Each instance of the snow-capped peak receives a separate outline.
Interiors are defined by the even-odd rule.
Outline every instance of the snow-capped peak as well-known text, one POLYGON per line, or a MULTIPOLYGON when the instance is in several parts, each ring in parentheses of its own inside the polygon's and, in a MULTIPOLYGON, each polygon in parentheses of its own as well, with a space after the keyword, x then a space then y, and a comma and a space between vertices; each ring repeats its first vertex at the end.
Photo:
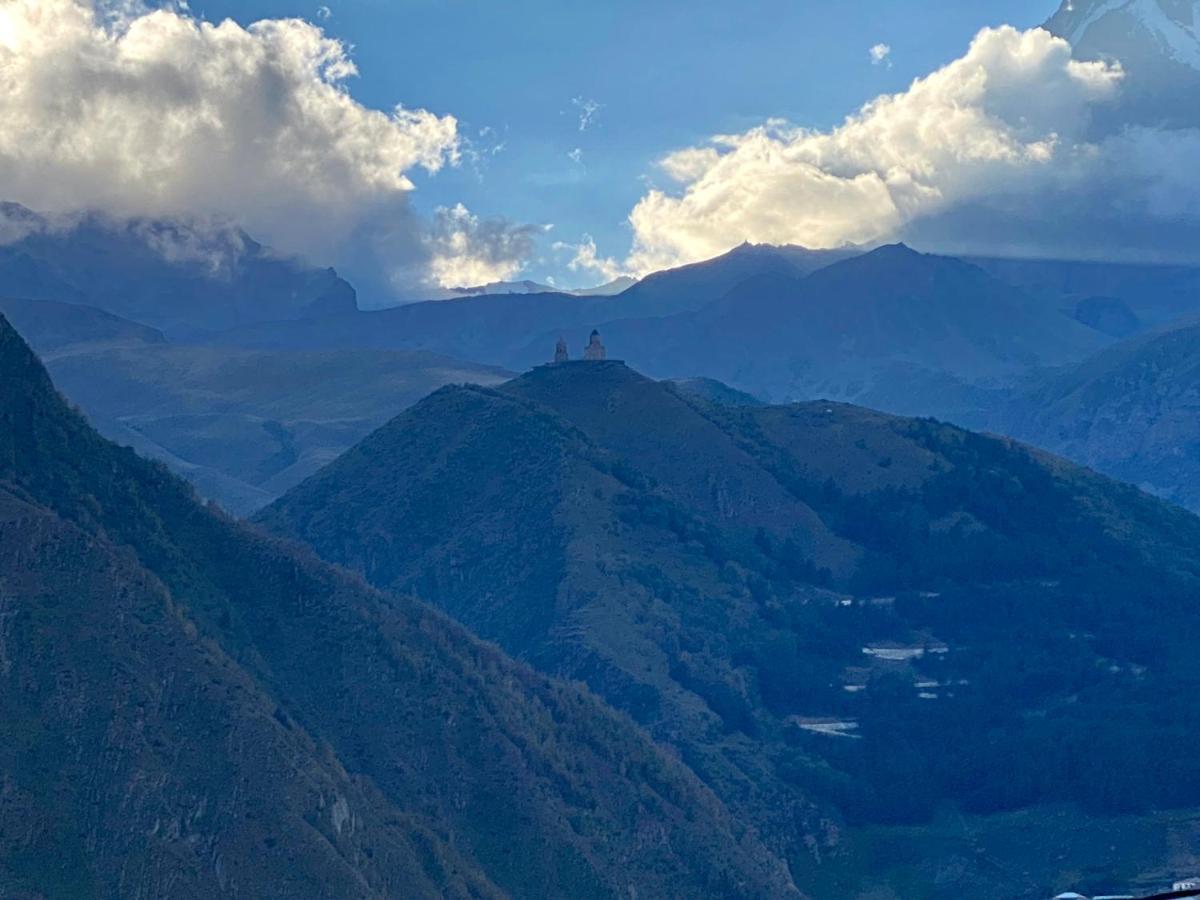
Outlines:
POLYGON ((1149 38, 1158 54, 1167 59, 1200 71, 1200 37, 1197 27, 1200 22, 1200 0, 1066 0, 1059 11, 1047 24, 1048 28, 1078 48, 1090 46, 1104 55, 1120 59, 1124 54, 1135 58, 1143 56, 1149 48, 1139 45, 1149 38))

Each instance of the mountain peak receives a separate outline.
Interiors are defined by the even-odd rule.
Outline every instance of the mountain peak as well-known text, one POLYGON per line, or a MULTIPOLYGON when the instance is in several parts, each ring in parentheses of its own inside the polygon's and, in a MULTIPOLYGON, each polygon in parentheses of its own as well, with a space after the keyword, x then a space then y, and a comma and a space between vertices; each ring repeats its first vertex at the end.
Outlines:
POLYGON ((865 254, 864 257, 870 257, 892 259, 910 258, 911 259, 928 257, 927 255, 913 249, 903 242, 883 245, 865 254))
POLYGON ((942 263, 950 262, 951 258, 925 254, 915 250, 903 243, 896 243, 881 246, 864 254, 836 263, 814 274, 814 276, 835 277, 838 273, 857 272, 871 272, 885 270, 893 273, 932 270, 942 263))
POLYGON ((1154 29, 1172 25, 1192 31, 1200 18, 1200 3, 1195 0, 1064 0, 1058 11, 1047 23, 1048 29, 1074 43, 1083 37, 1087 30, 1111 14, 1123 14, 1154 29))
POLYGON ((1118 61, 1125 72, 1120 101, 1100 123, 1103 128, 1115 130, 1128 124, 1165 125, 1171 127, 1193 127, 1200 124, 1195 105, 1186 102, 1200 87, 1200 0, 1065 0, 1058 12, 1043 25, 1047 30, 1071 43, 1074 55, 1079 59, 1118 61))

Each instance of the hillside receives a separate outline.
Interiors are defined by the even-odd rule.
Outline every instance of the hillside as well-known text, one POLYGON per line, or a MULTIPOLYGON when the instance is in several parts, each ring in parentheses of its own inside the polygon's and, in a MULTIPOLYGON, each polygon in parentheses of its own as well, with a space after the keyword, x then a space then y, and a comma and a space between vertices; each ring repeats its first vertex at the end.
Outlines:
POLYGON ((1154 333, 1119 344, 1078 365, 1051 374, 989 419, 989 427, 1024 439, 1117 478, 1131 482, 1195 511, 1200 511, 1200 326, 1191 325, 1154 333))
POLYGON ((466 382, 496 384, 507 376, 503 371, 421 352, 376 350, 340 351, 258 351, 227 348, 165 345, 154 347, 57 354, 47 364, 61 390, 84 411, 102 434, 165 463, 195 484, 203 496, 219 501, 228 511, 243 515, 263 506, 325 465, 395 414, 443 384, 466 382))
POLYGON ((101 438, 65 405, 27 345, 0 319, 0 729, 0 894, 18 897, 284 897, 787 896, 795 892, 777 863, 694 778, 629 723, 583 692, 533 674, 417 602, 382 596, 343 572, 197 504, 184 482, 101 438))
POLYGON ((165 343, 166 339, 160 331, 90 306, 46 300, 40 301, 9 298, 0 298, 0 311, 25 339, 43 355, 70 348, 126 347, 165 343))
MULTIPOLYGON (((863 828, 928 822, 945 803, 980 816, 1063 801, 1099 813, 1171 807, 1200 787, 1200 771, 1185 741, 1197 678, 1187 637, 1197 625, 1200 520, 1120 485, 1016 445, 924 420, 905 420, 829 402, 770 407, 715 406, 614 363, 541 367, 498 389, 458 387, 439 390, 261 513, 259 521, 358 571, 379 587, 418 592, 487 638, 547 671, 578 677, 670 744, 727 804, 784 849, 796 873, 818 873, 833 898, 879 874, 857 869, 863 828), (1080 734, 1089 735, 1087 753, 1074 752, 1080 734)), ((978 859, 967 861, 926 896, 1011 897, 1012 885, 978 859)), ((930 832, 929 856, 954 853, 930 832)))
POLYGON ((91 307, 48 301, 0 300, 0 308, 43 359, 58 386, 104 436, 161 462, 190 481, 204 498, 215 500, 232 513, 245 515, 265 505, 333 459, 410 404, 446 383, 465 382, 496 384, 509 376, 503 371, 417 351, 264 351, 169 344, 160 332, 91 307))

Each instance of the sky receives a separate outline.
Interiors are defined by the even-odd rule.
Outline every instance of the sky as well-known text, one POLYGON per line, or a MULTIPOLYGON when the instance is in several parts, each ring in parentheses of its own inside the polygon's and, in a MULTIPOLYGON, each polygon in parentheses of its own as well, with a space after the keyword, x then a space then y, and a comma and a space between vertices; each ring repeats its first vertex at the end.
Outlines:
POLYGON ((1200 247, 1200 123, 1186 102, 1200 73, 1200 42, 1189 23, 1156 0, 1073 0, 1061 13, 1086 44, 1089 23, 1114 15, 1100 32, 1129 36, 1116 50, 1089 54, 1037 27, 1056 11, 1054 0, 816 3, 809 0, 607 0, 603 3, 496 0, 237 0, 0 0, 0 197, 42 212, 43 219, 0 217, 0 241, 13 241, 32 228, 68 228, 84 211, 120 220, 167 219, 184 227, 153 230, 161 252, 221 267, 241 246, 240 230, 279 251, 336 267, 353 281, 367 307, 440 296, 448 289, 519 278, 576 288, 710 258, 743 241, 824 248, 904 240, 931 251, 1078 258, 1195 261, 1200 247), (1175 80, 1163 89, 1145 73, 1161 70, 1175 80))
POLYGON ((263 18, 298 16, 318 21, 327 32, 350 44, 360 73, 348 87, 366 105, 386 110, 398 102, 456 116, 477 157, 429 176, 415 177, 414 206, 424 211, 462 203, 477 215, 554 227, 524 276, 578 287, 597 282, 596 273, 564 270, 564 254, 549 252, 554 243, 578 243, 590 234, 603 253, 621 256, 631 243, 628 215, 649 184, 664 181, 655 163, 667 153, 715 134, 741 132, 773 117, 816 128, 830 127, 879 93, 901 90, 913 79, 959 56, 982 26, 1008 23, 1025 27, 1043 23, 1055 10, 1054 0, 1004 0, 987 4, 924 0, 917 15, 912 4, 886 0, 846 3, 809 0, 751 0, 735 3, 688 0, 605 0, 599 3, 521 0, 332 0, 327 7, 288 0, 192 0, 191 9, 210 20, 231 17, 245 24, 263 18), (872 64, 871 47, 888 46, 887 57, 872 64))

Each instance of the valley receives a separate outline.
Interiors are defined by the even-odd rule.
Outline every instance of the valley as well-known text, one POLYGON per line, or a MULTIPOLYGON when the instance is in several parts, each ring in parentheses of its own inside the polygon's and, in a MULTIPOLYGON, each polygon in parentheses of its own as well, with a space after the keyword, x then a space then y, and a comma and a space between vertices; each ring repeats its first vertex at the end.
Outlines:
POLYGON ((1200 665, 1200 0, 826 4, 709 2, 298 4, 293 0, 0 0, 0 900, 1121 900, 1200 897, 1200 665))

